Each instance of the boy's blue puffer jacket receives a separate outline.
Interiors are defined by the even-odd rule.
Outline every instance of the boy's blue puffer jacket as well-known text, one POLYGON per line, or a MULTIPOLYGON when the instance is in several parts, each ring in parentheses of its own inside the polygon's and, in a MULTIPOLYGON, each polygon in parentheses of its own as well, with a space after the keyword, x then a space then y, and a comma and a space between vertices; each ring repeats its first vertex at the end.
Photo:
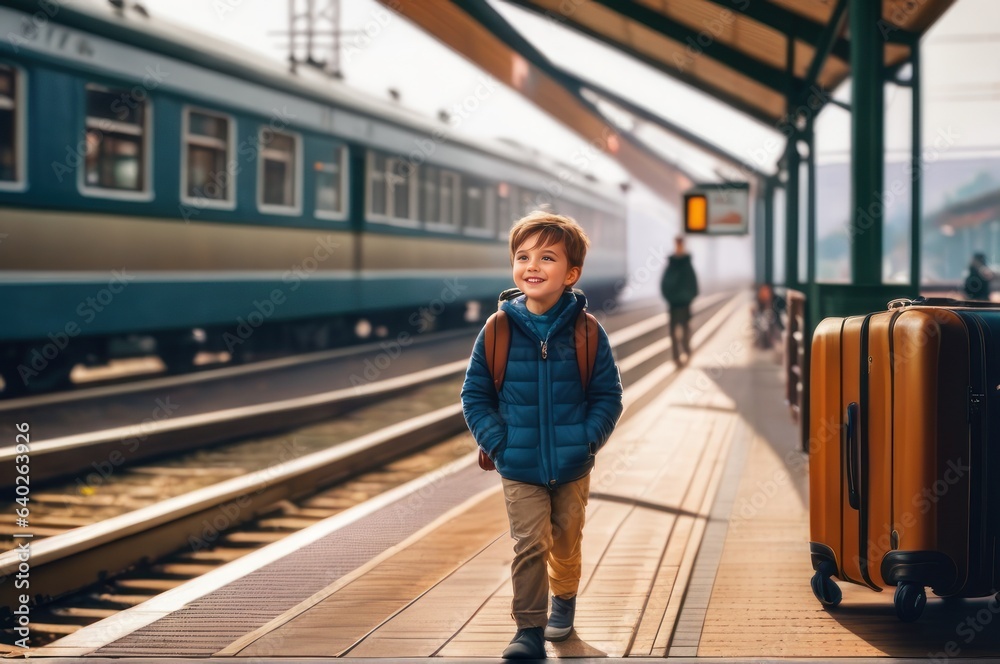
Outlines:
POLYGON ((575 319, 587 302, 581 292, 566 292, 561 296, 570 300, 552 325, 548 337, 543 339, 531 321, 523 296, 503 303, 511 327, 511 342, 504 383, 498 396, 487 367, 484 352, 484 332, 480 332, 475 344, 462 390, 463 409, 466 421, 479 446, 493 459, 499 473, 505 478, 538 485, 555 486, 579 479, 591 471, 597 451, 606 443, 622 411, 622 387, 606 333, 600 328, 598 351, 592 378, 585 395, 581 382, 573 335, 575 319), (546 349, 546 359, 541 358, 543 341, 546 349))

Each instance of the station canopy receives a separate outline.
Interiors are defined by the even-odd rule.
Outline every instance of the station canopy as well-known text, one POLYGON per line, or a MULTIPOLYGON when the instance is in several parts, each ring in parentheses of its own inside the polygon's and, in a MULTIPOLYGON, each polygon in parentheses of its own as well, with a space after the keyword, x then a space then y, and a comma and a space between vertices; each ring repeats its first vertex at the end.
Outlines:
MULTIPOLYGON (((850 46, 846 23, 846 0, 641 0, 624 2, 617 0, 506 0, 510 3, 552 18, 696 88, 771 126, 781 122, 788 110, 789 100, 808 93, 810 84, 831 92, 850 75, 850 46), (821 65, 813 81, 808 80, 810 69, 819 54, 821 65), (830 49, 825 60, 820 51, 830 49)), ((909 43, 932 25, 954 0, 884 0, 881 30, 886 39, 885 65, 888 69, 904 63, 909 57, 909 43)))
MULTIPOLYGON (((773 129, 787 121, 789 111, 804 103, 816 89, 829 94, 851 75, 850 37, 847 18, 848 0, 504 0, 508 4, 536 13, 603 43, 705 93, 773 129)), ((754 172, 754 167, 692 132, 603 88, 601 81, 586 81, 552 63, 508 22, 488 0, 436 0, 432 2, 380 0, 524 96, 588 140, 602 140, 606 151, 635 176, 655 186, 662 194, 678 193, 690 182, 678 181, 673 192, 663 190, 669 173, 675 173, 679 164, 667 164, 638 138, 622 132, 612 141, 607 141, 607 118, 602 115, 588 90, 726 161, 754 172)), ((884 66, 891 71, 908 63, 911 45, 953 4, 953 0, 883 0, 879 28, 886 41, 884 66)))

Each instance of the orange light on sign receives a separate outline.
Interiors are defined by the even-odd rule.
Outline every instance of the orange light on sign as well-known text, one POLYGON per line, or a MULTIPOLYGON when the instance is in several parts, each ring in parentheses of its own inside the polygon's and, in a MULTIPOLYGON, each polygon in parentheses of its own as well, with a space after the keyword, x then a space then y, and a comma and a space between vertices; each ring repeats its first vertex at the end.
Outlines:
POLYGON ((698 194, 685 196, 685 230, 689 233, 705 233, 707 230, 707 201, 706 196, 698 194))

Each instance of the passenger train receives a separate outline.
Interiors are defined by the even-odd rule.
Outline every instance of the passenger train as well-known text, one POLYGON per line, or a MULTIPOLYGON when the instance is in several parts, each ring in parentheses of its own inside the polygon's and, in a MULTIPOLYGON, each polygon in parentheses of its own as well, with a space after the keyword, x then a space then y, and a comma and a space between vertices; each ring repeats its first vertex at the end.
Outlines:
POLYGON ((593 240, 581 286, 595 305, 614 295, 625 277, 625 203, 621 187, 589 179, 515 144, 461 139, 447 122, 423 117, 351 89, 333 79, 291 74, 282 66, 172 26, 121 4, 12 1, 0 8, 0 205, 0 364, 5 396, 64 383, 77 363, 100 364, 117 357, 155 352, 174 370, 190 367, 198 351, 228 351, 236 362, 268 349, 312 350, 347 343, 367 335, 392 336, 479 322, 494 308, 496 295, 511 284, 505 238, 512 220, 543 204, 579 220, 593 240))

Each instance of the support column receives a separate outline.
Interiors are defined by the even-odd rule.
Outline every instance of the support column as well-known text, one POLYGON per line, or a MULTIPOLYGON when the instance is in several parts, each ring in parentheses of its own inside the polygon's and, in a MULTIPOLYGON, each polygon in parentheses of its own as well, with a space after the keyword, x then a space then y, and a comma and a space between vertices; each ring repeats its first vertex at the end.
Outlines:
POLYGON ((816 282, 816 229, 817 223, 816 208, 817 192, 816 169, 815 138, 812 119, 810 119, 804 134, 808 147, 809 152, 807 160, 807 225, 806 229, 807 255, 807 282, 810 286, 816 282))
POLYGON ((800 289, 798 262, 800 221, 799 216, 799 198, 800 194, 799 175, 801 160, 797 145, 800 134, 796 131, 788 139, 785 161, 787 171, 786 194, 785 263, 785 284, 790 288, 800 289))
POLYGON ((850 232, 852 264, 852 283, 856 286, 873 286, 882 284, 883 227, 884 209, 882 204, 884 180, 884 42, 878 26, 883 3, 869 0, 850 0, 849 11, 852 88, 852 215, 850 232))
POLYGON ((765 180, 764 189, 764 253, 763 278, 766 283, 774 284, 774 257, 773 253, 774 249, 774 193, 775 187, 773 179, 769 177, 765 180))
POLYGON ((922 201, 923 167, 922 161, 921 60, 920 40, 916 37, 911 45, 911 101, 912 105, 911 140, 911 164, 913 170, 911 184, 911 286, 915 294, 919 293, 921 276, 922 246, 922 201))

